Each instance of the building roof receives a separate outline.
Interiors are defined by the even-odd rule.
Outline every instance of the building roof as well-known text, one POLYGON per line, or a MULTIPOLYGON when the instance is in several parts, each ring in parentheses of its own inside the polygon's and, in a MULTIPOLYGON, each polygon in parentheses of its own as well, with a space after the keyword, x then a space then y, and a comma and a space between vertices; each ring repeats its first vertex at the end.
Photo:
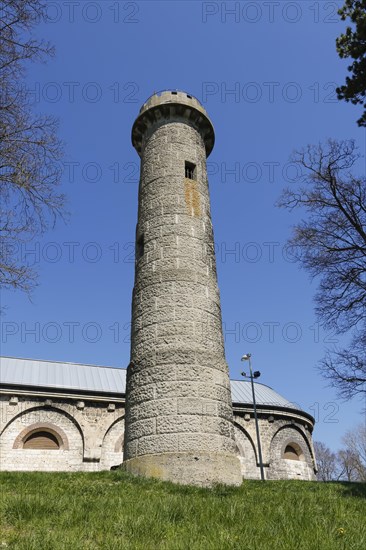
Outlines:
MULTIPOLYGON (((126 369, 120 368, 60 362, 41 360, 35 360, 11 357, 0 357, 0 385, 33 388, 47 388, 55 390, 87 392, 107 394, 125 394, 126 386, 126 369)), ((255 393, 257 405, 262 406, 270 406, 300 410, 298 405, 290 402, 267 385, 255 382, 255 393)), ((247 381, 231 380, 231 386, 232 400, 234 404, 252 404, 251 383, 247 381)))
MULTIPOLYGON (((257 405, 267 405, 301 410, 298 405, 289 401, 270 387, 261 383, 255 382, 255 396, 257 405)), ((231 380, 231 391, 233 403, 244 404, 252 404, 252 393, 250 381, 235 380, 231 380)))
POLYGON ((36 360, 8 357, 0 357, 0 384, 19 386, 49 388, 63 390, 73 390, 97 393, 111 393, 116 394, 125 393, 126 369, 72 363, 41 360, 36 360))

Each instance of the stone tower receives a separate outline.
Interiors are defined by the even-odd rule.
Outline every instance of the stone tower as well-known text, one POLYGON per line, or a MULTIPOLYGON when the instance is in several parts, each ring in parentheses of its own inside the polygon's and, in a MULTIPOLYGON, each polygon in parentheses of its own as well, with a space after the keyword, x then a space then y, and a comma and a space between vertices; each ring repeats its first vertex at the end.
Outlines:
POLYGON ((136 246, 135 280, 132 305, 131 359, 127 374, 127 395, 124 452, 125 469, 134 473, 182 483, 208 486, 214 483, 241 484, 240 464, 237 456, 232 419, 232 405, 228 369, 225 359, 219 294, 217 281, 206 162, 214 144, 214 128, 206 112, 198 100, 183 92, 166 91, 152 96, 142 107, 132 129, 132 142, 141 159, 136 246))

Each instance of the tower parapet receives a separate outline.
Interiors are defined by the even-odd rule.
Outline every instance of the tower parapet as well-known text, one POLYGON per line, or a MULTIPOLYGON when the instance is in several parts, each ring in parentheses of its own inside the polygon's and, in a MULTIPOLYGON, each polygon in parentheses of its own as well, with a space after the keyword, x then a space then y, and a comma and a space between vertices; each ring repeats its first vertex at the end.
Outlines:
POLYGON ((141 158, 136 249, 135 280, 132 304, 131 361, 127 371, 125 440, 124 447, 125 468, 131 472, 186 484, 209 485, 216 483, 241 484, 241 476, 235 441, 229 376, 224 352, 220 300, 217 279, 206 165, 206 159, 215 144, 213 126, 205 110, 197 99, 183 92, 166 91, 152 96, 142 107, 132 129, 132 142, 141 158))
POLYGON ((213 149, 215 138, 213 125, 206 111, 199 101, 193 96, 184 92, 172 90, 173 91, 164 91, 154 94, 148 98, 141 108, 138 116, 132 128, 132 143, 139 155, 141 156, 143 138, 151 127, 162 121, 169 119, 174 120, 181 118, 188 120, 200 133, 204 141, 206 150, 207 158, 213 149))

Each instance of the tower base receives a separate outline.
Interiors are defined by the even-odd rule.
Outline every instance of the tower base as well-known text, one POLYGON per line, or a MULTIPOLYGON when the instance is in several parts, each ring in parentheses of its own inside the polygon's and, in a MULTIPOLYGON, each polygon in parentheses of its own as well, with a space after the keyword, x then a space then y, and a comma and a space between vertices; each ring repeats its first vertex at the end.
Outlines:
POLYGON ((216 484, 222 484, 239 486, 242 482, 242 477, 239 459, 235 455, 212 453, 209 455, 202 453, 181 453, 168 453, 153 455, 144 455, 130 459, 124 462, 122 466, 125 470, 133 474, 147 477, 151 477, 184 485, 193 485, 205 487, 210 487, 216 484))

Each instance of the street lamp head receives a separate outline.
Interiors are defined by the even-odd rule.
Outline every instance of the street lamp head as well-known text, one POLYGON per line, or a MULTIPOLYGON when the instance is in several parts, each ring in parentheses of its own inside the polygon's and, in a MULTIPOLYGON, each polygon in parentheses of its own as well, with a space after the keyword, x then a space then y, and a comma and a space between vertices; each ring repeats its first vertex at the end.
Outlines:
POLYGON ((249 353, 245 354, 244 354, 241 359, 241 361, 249 360, 251 358, 251 354, 249 353))
POLYGON ((253 374, 253 378, 257 378, 260 377, 261 374, 260 371, 255 371, 253 374))

